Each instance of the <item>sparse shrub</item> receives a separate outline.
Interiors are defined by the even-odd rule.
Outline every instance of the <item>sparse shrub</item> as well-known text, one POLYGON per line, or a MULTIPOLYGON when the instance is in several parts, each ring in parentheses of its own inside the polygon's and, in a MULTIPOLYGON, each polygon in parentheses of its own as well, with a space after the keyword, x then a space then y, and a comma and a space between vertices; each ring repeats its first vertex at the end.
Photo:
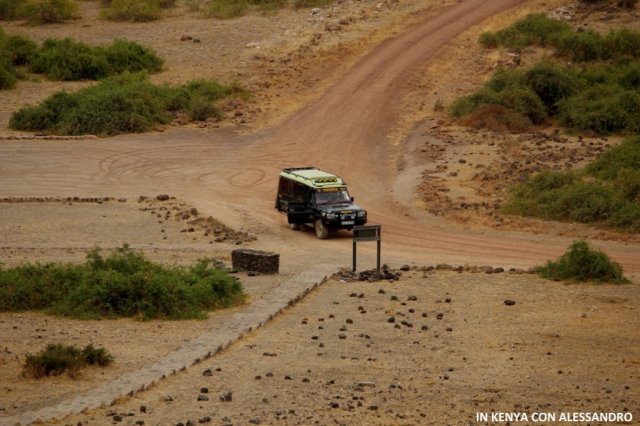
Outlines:
POLYGON ((517 112, 500 105, 490 104, 483 104, 466 116, 461 121, 461 125, 477 128, 481 128, 496 132, 500 132, 506 130, 517 133, 526 131, 531 128, 532 124, 528 118, 517 112))
POLYGON ((190 11, 200 11, 203 7, 206 2, 206 0, 185 0, 185 4, 190 11))
POLYGON ((611 283, 620 284, 630 282, 624 277, 622 267, 617 263, 613 261, 602 251, 592 249, 586 241, 574 241, 569 248, 566 253, 555 262, 550 261, 545 265, 541 267, 535 268, 535 272, 544 278, 556 280, 586 282, 611 283))
POLYGON ((109 366, 113 361, 113 356, 108 353, 104 348, 95 348, 91 343, 81 350, 73 345, 49 344, 45 349, 34 355, 28 353, 23 369, 23 375, 29 378, 39 379, 39 378, 58 375, 66 373, 73 378, 81 368, 87 365, 109 366))
POLYGON ((219 108, 216 107, 213 103, 202 96, 196 96, 191 98, 188 109, 189 116, 191 120, 198 121, 204 121, 210 118, 222 119, 222 114, 219 108))
POLYGON ((24 6, 25 0, 0 0, 0 20, 14 20, 20 18, 20 8, 24 6))
POLYGON ((248 9, 249 4, 247 0, 212 0, 205 6, 204 13, 206 17, 221 19, 230 19, 244 15, 248 9))
POLYGON ((162 14, 162 8, 159 0, 113 0, 108 8, 103 11, 103 16, 109 20, 118 21, 148 22, 159 19, 162 14))
POLYGON ((635 58, 640 58, 640 32, 634 31, 627 29, 621 29, 609 32, 604 39, 603 42, 605 57, 614 59, 626 57, 635 58))
POLYGON ((309 8, 320 7, 320 8, 329 6, 333 4, 334 0, 295 0, 294 3, 294 7, 299 8, 309 8))
POLYGON ((78 6, 76 2, 72 0, 27 0, 21 10, 21 14, 26 18, 28 23, 32 25, 54 23, 60 23, 70 19, 74 18, 78 10, 78 6))
MULTIPOLYGON (((133 251, 126 245, 115 250, 111 255, 104 257, 98 248, 89 252, 85 263, 80 265, 48 264, 29 264, 9 269, 0 269, 0 311, 19 311, 33 309, 45 310, 55 314, 80 318, 118 317, 132 317, 144 320, 158 318, 180 319, 189 318, 205 318, 207 311, 240 303, 244 298, 242 286, 237 279, 214 267, 212 259, 203 259, 190 267, 167 267, 150 262, 140 253, 133 251)), ((91 359, 99 360, 105 358, 103 353, 86 350, 91 359)))

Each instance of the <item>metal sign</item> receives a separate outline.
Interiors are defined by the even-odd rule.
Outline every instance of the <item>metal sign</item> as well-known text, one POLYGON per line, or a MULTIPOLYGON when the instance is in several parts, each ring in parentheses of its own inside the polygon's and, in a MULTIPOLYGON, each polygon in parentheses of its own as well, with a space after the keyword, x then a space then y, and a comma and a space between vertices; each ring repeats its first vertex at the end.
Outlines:
POLYGON ((356 271, 357 259, 357 242, 370 241, 377 241, 377 270, 380 271, 381 241, 381 225, 369 225, 367 226, 354 226, 353 231, 353 271, 356 271))

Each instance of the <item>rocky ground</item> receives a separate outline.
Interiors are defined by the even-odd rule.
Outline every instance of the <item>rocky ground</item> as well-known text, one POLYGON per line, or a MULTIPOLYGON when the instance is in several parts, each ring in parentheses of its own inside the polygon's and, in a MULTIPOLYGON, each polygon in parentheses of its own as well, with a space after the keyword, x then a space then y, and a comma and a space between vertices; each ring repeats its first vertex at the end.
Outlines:
POLYGON ((531 413, 594 412, 605 411, 638 413, 640 367, 636 361, 640 351, 637 335, 640 299, 634 286, 567 285, 541 280, 529 274, 439 271, 418 267, 389 271, 399 279, 366 281, 333 279, 255 334, 249 335, 216 357, 167 380, 148 391, 110 406, 64 419, 64 424, 102 425, 230 424, 359 424, 386 425, 397 424, 475 424, 476 413, 504 412, 531 413))

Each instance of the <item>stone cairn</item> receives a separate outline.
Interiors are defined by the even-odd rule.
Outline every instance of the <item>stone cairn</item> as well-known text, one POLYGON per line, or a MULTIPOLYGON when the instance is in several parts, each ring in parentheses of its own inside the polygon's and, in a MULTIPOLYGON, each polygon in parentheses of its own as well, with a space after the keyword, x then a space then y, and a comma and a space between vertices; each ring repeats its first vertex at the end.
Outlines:
POLYGON ((279 255, 280 254, 249 249, 237 249, 232 251, 232 266, 234 270, 251 272, 265 274, 277 274, 279 271, 279 255))

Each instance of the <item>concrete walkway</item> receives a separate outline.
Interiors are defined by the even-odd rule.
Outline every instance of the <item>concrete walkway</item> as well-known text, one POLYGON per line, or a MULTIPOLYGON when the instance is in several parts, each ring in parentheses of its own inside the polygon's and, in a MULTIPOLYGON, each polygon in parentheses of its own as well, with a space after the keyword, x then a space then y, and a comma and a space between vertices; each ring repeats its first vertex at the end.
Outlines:
POLYGON ((326 278, 336 271, 336 266, 324 264, 320 264, 295 276, 283 284, 275 288, 258 300, 254 301, 245 311, 233 315, 232 319, 192 340, 148 367, 127 373, 115 380, 93 389, 82 395, 36 411, 12 417, 0 417, 0 425, 25 425, 34 422, 61 419, 68 415, 105 405, 111 405, 121 397, 133 395, 151 387, 160 380, 196 364, 212 356, 242 338, 244 334, 263 326, 286 308, 298 302, 311 291, 324 282, 326 278))

